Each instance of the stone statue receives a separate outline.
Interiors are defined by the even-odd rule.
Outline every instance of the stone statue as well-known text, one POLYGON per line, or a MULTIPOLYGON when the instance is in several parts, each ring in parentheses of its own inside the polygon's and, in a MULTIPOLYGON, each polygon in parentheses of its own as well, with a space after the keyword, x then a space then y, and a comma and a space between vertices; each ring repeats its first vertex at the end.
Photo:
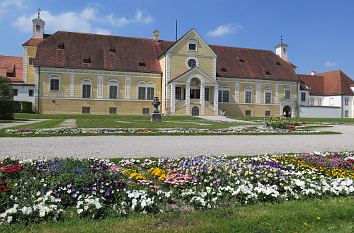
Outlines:
POLYGON ((161 114, 158 109, 158 107, 159 107, 161 103, 158 98, 159 97, 154 97, 154 99, 152 103, 152 104, 154 107, 154 109, 151 116, 151 122, 160 122, 161 120, 161 114))
POLYGON ((159 112, 158 108, 161 103, 160 102, 158 98, 159 97, 154 97, 154 99, 152 103, 152 104, 154 107, 153 113, 159 113, 159 112))

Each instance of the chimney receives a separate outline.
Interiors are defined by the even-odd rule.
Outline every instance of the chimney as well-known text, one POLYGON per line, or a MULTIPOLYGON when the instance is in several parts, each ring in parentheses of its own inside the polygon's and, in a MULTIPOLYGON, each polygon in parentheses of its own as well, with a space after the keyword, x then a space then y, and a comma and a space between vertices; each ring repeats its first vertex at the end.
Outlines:
POLYGON ((311 71, 310 75, 311 73, 311 76, 314 76, 318 73, 315 71, 311 71))
POLYGON ((157 30, 153 31, 153 40, 156 42, 160 41, 159 40, 159 32, 160 31, 157 30))

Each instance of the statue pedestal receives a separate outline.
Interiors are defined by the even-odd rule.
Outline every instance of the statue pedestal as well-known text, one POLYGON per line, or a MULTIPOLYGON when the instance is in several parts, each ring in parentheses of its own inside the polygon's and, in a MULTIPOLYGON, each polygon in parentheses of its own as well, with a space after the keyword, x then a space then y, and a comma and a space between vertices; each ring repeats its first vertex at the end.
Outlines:
POLYGON ((152 113, 151 118, 151 122, 161 122, 161 113, 152 113))

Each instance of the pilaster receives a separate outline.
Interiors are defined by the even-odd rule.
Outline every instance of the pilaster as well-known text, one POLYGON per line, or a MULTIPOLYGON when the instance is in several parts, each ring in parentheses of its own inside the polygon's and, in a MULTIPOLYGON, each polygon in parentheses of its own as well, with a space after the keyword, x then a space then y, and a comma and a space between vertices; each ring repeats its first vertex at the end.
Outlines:
POLYGON ((125 77, 125 99, 131 99, 131 78, 132 77, 129 76, 125 77))
POLYGON ((200 87, 200 102, 201 108, 200 115, 204 115, 205 105, 205 83, 203 82, 201 82, 200 87))
POLYGON ((218 97, 219 87, 217 83, 214 88, 214 111, 217 112, 218 112, 218 97))
POLYGON ((186 87, 186 102, 185 106, 186 110, 186 114, 189 114, 190 112, 190 82, 187 82, 186 87))
POLYGON ((175 114, 175 84, 173 83, 170 84, 171 92, 171 101, 170 99, 171 107, 171 114, 175 114))
POLYGON ((238 81, 236 81, 235 86, 235 102, 238 103, 240 102, 240 82, 238 81))
POLYGON ((74 97, 75 95, 75 73, 72 72, 70 75, 70 97, 74 97))

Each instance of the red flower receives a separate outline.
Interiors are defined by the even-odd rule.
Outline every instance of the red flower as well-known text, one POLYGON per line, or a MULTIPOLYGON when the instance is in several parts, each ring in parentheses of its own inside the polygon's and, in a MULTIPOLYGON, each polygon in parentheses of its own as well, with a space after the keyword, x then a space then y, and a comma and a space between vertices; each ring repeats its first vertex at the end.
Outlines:
POLYGON ((6 165, 2 163, 0 163, 0 168, 7 166, 6 165))
POLYGON ((2 179, 1 181, 0 179, 0 193, 4 192, 8 192, 9 190, 7 186, 7 184, 6 180, 2 179))
POLYGON ((1 172, 6 173, 14 173, 18 172, 22 169, 22 165, 20 164, 17 164, 10 166, 3 169, 1 172))
POLYGON ((295 129, 295 125, 289 125, 288 128, 290 130, 294 130, 295 129))

